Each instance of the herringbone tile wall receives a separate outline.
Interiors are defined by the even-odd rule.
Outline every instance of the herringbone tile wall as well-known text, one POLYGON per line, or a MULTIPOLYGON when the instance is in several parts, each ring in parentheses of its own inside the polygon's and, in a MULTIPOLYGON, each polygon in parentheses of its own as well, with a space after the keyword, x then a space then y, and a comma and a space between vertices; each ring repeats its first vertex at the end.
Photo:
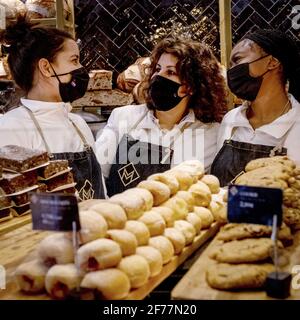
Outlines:
MULTIPOLYGON (((218 0, 164 0, 160 1, 156 0, 75 0, 77 32, 77 36, 82 40, 81 51, 83 63, 89 68, 105 68, 114 70, 116 74, 122 71, 139 57, 148 55, 157 39, 166 35, 172 31, 176 33, 184 33, 196 39, 205 41, 214 51, 219 58, 219 34, 218 25, 219 21, 218 0)), ((233 42, 235 42, 246 33, 258 27, 265 28, 278 28, 300 40, 300 30, 292 29, 291 23, 293 16, 292 7, 300 4, 300 0, 232 0, 232 14, 233 42)))

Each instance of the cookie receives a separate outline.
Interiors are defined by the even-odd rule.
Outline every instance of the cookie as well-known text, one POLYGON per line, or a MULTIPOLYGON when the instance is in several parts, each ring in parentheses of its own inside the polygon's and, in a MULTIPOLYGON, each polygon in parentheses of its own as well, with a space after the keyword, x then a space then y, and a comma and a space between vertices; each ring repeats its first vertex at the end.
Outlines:
POLYGON ((267 166, 280 164, 290 168, 293 169, 295 168, 295 165, 293 161, 291 160, 286 156, 275 156, 273 157, 261 158, 250 161, 246 166, 245 169, 246 172, 258 169, 258 168, 267 167, 267 166))
MULTIPOLYGON (((231 223, 224 226, 221 230, 217 236, 218 239, 226 242, 235 240, 250 239, 255 238, 270 237, 272 233, 272 228, 268 226, 256 224, 239 223, 231 223)), ((283 223, 278 233, 278 238, 283 244, 285 246, 291 245, 293 241, 290 228, 287 225, 283 223)))
MULTIPOLYGON (((256 239, 251 239, 235 240, 224 244, 217 248, 211 253, 210 257, 220 262, 236 264, 241 263, 249 263, 254 262, 263 261, 269 258, 272 252, 273 242, 270 238, 258 238, 256 239)), ((281 247, 283 246, 279 241, 281 247)))
POLYGON ((283 211, 283 221, 290 227, 294 230, 300 230, 300 209, 294 208, 292 208, 284 206, 283 211))
POLYGON ((209 285, 213 288, 222 290, 241 289, 255 289, 263 287, 265 283, 268 273, 274 271, 274 268, 272 264, 260 264, 262 265, 245 264, 235 265, 225 264, 217 264, 213 266, 210 266, 206 273, 206 279, 209 285))

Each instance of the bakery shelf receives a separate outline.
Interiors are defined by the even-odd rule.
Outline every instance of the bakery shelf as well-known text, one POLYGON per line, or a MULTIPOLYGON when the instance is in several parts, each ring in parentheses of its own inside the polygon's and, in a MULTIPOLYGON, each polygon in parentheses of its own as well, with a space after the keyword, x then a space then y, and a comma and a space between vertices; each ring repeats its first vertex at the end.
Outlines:
MULTIPOLYGON (((245 291, 247 290, 239 291, 224 291, 211 288, 206 281, 205 277, 207 269, 211 266, 216 263, 214 260, 209 258, 209 254, 217 245, 221 241, 215 238, 196 261, 188 272, 183 277, 172 291, 171 294, 172 299, 203 300, 275 300, 266 295, 265 291, 261 290, 245 291)), ((293 265, 299 265, 300 249, 300 230, 294 236, 294 241, 293 245, 285 249, 288 253, 290 258, 290 262, 285 271, 291 272, 293 265)), ((291 296, 287 299, 292 300, 300 300, 300 290, 291 290, 291 296)))
MULTIPOLYGON (((5 300, 49 300, 50 298, 46 294, 40 295, 26 295, 19 291, 13 279, 14 270, 23 262, 33 260, 36 256, 36 246, 41 240, 50 234, 50 232, 39 232, 31 230, 31 225, 26 225, 14 231, 1 236, 0 237, 0 250, 1 254, 0 259, 0 265, 2 265, 6 268, 7 274, 7 285, 6 290, 0 291, 0 299, 5 300)), ((220 227, 219 223, 214 223, 209 229, 201 231, 201 232, 194 240, 192 244, 184 248, 181 254, 177 256, 174 256, 170 262, 164 266, 162 272, 157 276, 152 278, 143 286, 137 289, 131 291, 127 299, 136 300, 144 299, 156 287, 176 270, 178 266, 182 263, 200 247, 217 233, 220 227)))
POLYGON ((14 230, 23 226, 31 222, 32 220, 31 214, 26 215, 21 217, 15 217, 10 220, 0 223, 0 236, 4 234, 14 230))

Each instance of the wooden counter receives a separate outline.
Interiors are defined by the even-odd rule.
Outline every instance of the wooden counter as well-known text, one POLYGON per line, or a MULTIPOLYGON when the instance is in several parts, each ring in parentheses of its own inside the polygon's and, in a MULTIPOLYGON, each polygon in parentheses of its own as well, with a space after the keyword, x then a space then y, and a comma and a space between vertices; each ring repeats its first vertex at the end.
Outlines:
MULTIPOLYGON (((264 291, 224 291, 211 288, 206 281, 205 277, 206 271, 210 266, 217 263, 215 260, 209 258, 209 254, 214 247, 220 245, 221 241, 215 238, 202 254, 172 291, 170 296, 174 299, 208 300, 273 300, 273 298, 268 297, 264 291)), ((291 273, 291 271, 294 265, 300 265, 300 232, 296 232, 294 239, 294 244, 286 249, 290 259, 289 265, 284 270, 291 273)), ((300 289, 298 290, 291 290, 291 296, 287 299, 294 300, 300 300, 300 289)))
MULTIPOLYGON (((0 291, 0 299, 11 300, 9 299, 32 300, 44 300, 49 298, 46 294, 38 295, 26 295, 19 291, 13 279, 13 272, 20 263, 34 259, 36 255, 36 246, 43 238, 50 234, 50 232, 39 232, 31 230, 31 223, 18 229, 0 236, 0 265, 2 265, 6 268, 7 276, 7 281, 6 290, 0 291)), ((131 291, 127 299, 136 299, 134 300, 144 299, 151 291, 176 270, 178 266, 182 263, 200 247, 217 233, 220 227, 218 223, 214 223, 208 230, 203 230, 194 240, 192 244, 184 248, 181 254, 177 256, 174 256, 170 262, 164 266, 162 272, 157 276, 150 279, 147 284, 137 289, 131 291)))

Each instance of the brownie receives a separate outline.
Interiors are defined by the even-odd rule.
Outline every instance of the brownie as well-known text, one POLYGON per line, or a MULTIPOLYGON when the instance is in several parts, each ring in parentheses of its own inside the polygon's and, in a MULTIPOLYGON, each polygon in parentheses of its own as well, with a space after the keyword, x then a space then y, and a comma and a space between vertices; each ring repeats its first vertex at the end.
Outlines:
POLYGON ((11 217, 11 210, 8 208, 0 210, 0 222, 2 219, 5 220, 3 219, 7 220, 9 218, 11 217), (4 218, 8 218, 6 219, 4 218))
POLYGON ((68 188, 60 191, 58 191, 64 194, 75 194, 76 193, 76 189, 74 187, 70 187, 72 188, 68 188))
POLYGON ((15 205, 20 206, 21 206, 28 203, 29 201, 29 194, 30 193, 26 192, 25 193, 18 195, 12 197, 12 199, 15 204, 15 205))
POLYGON ((10 194, 21 191, 36 184, 37 182, 37 174, 35 171, 31 171, 24 174, 16 173, 5 173, 3 174, 3 178, 0 182, 0 186, 4 191, 5 193, 10 194))
POLYGON ((8 197, 4 196, 0 196, 0 210, 2 209, 11 207, 11 201, 8 197))
POLYGON ((51 191, 61 186, 73 183, 74 181, 73 175, 72 172, 68 172, 68 173, 63 174, 47 181, 46 182, 48 191, 51 191))
POLYGON ((45 179, 49 178, 54 175, 58 173, 67 169, 68 169, 68 161, 66 160, 53 160, 55 161, 50 161, 49 165, 39 169, 38 171, 38 175, 43 178, 45 179))
POLYGON ((44 183, 40 183, 39 181, 38 186, 38 188, 36 192, 38 193, 43 192, 47 192, 47 185, 44 183))
POLYGON ((0 167, 0 181, 2 178, 3 170, 1 166, 0 167))
POLYGON ((14 209, 16 213, 19 217, 20 216, 26 212, 30 210, 30 205, 28 204, 23 206, 17 207, 13 207, 13 211, 14 209))
POLYGON ((47 152, 33 149, 26 148, 19 146, 12 145, 8 145, 0 148, 0 165, 4 168, 20 172, 30 169, 48 162, 49 161, 49 157, 47 152))

